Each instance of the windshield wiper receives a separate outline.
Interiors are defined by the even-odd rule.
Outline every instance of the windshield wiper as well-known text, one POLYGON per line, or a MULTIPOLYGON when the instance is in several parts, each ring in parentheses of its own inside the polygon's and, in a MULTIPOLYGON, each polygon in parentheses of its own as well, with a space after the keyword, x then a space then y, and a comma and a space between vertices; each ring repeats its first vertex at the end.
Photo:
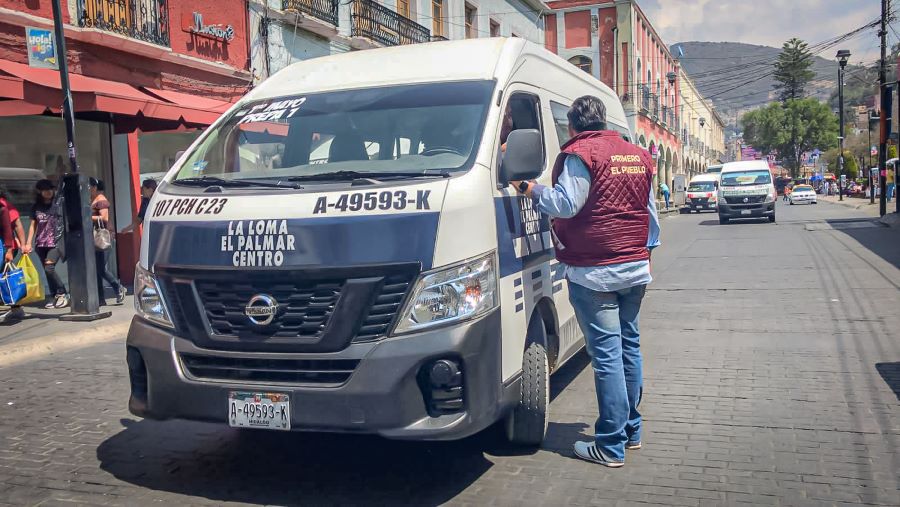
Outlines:
POLYGON ((263 182, 259 181, 246 179, 236 180, 232 180, 209 176, 204 176, 200 177, 193 177, 174 180, 172 183, 177 185, 205 187, 216 186, 236 188, 247 187, 284 188, 291 188, 295 189, 300 187, 293 185, 282 185, 278 183, 263 182))
POLYGON ((285 179, 288 181, 330 181, 328 180, 343 181, 361 179, 369 179, 376 180, 386 178, 404 178, 439 177, 445 178, 450 177, 450 173, 443 170, 439 172, 363 172, 342 170, 335 172, 293 176, 285 179))

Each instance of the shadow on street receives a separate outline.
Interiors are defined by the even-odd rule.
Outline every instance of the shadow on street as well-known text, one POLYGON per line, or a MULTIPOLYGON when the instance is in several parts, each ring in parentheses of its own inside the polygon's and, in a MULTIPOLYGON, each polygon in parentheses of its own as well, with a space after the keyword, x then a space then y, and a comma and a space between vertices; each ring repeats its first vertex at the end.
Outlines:
POLYGON ((840 225, 849 222, 845 220, 828 220, 827 222, 836 230, 854 239, 863 246, 889 263, 900 270, 900 229, 877 226, 873 227, 857 228, 844 227, 840 225))
MULTIPOLYGON (((121 480, 149 489, 206 498, 215 501, 231 501, 261 504, 364 504, 394 503, 436 505, 448 502, 470 486, 494 465, 489 456, 532 455, 537 449, 517 448, 505 443, 501 423, 475 436, 457 442, 416 442, 394 441, 368 435, 239 431, 217 425, 185 421, 155 421, 122 419, 123 430, 101 443, 96 452, 101 468, 121 480)), ((551 380, 551 391, 554 399, 568 386, 588 363, 586 354, 581 352, 570 360, 551 380)), ((569 448, 580 432, 578 425, 550 423, 545 446, 551 450, 569 448)))
POLYGON ((900 362, 889 362, 887 363, 878 363, 875 365, 877 370, 883 379, 892 390, 899 402, 900 400, 900 362))

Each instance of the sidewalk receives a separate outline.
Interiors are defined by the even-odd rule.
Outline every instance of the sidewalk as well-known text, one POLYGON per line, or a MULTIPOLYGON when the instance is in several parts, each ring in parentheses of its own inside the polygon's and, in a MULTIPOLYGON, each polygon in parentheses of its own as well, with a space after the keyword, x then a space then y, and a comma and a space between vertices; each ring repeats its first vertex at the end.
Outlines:
MULTIPOLYGON (((127 296, 123 304, 102 307, 103 310, 111 311, 112 315, 108 318, 92 322, 76 322, 60 321, 58 317, 69 312, 69 309, 57 310, 46 310, 40 307, 26 307, 27 318, 17 323, 9 325, 0 325, 0 368, 39 357, 98 343, 120 339, 124 340, 134 312, 133 296, 127 296)), ((0 307, 4 312, 7 307, 0 307)))
MULTIPOLYGON (((817 195, 818 200, 840 205, 854 209, 861 210, 874 217, 879 217, 879 204, 877 198, 874 204, 870 204, 868 197, 864 198, 856 197, 844 197, 843 201, 840 201, 838 196, 833 196, 817 195)), ((893 211, 894 202, 888 202, 888 211, 893 211)))

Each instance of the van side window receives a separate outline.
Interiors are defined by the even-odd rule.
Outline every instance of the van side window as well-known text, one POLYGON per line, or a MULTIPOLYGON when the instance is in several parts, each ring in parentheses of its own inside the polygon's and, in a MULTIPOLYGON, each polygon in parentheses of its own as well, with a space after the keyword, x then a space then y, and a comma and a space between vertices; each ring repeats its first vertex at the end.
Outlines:
POLYGON ((531 94, 523 93, 514 93, 508 101, 501 125, 500 139, 501 143, 500 151, 505 152, 507 138, 512 131, 522 129, 536 129, 541 132, 543 153, 546 155, 546 149, 540 113, 540 105, 539 98, 531 94))
POLYGON ((550 103, 550 107, 556 129, 557 135, 559 141, 560 147, 567 142, 570 138, 568 130, 569 123, 567 115, 569 107, 552 101, 550 103))

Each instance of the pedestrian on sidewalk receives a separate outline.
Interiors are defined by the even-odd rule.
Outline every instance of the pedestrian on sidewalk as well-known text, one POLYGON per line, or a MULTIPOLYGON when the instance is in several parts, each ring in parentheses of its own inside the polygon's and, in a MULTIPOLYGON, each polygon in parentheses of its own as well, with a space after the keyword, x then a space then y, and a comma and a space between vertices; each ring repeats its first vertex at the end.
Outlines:
POLYGON ((573 447, 577 457, 610 467, 624 466, 625 449, 639 449, 641 445, 641 416, 638 409, 642 393, 642 362, 639 344, 639 313, 646 286, 650 281, 650 250, 659 244, 659 225, 652 182, 653 162, 648 152, 623 140, 617 132, 606 129, 606 108, 598 97, 584 96, 575 101, 568 113, 570 141, 563 145, 552 172, 552 188, 531 182, 510 182, 516 189, 533 199, 538 210, 554 218, 552 225, 556 246, 556 257, 565 267, 570 297, 591 358, 600 415, 594 425, 595 439, 590 442, 576 442, 573 447))
MULTIPOLYGON (((122 304, 126 294, 126 289, 117 278, 109 271, 108 264, 109 253, 113 250, 114 246, 104 250, 95 249, 97 284, 100 306, 106 306, 105 292, 103 282, 105 279, 116 292, 116 304, 122 304)), ((110 204, 103 192, 105 188, 104 182, 92 177, 88 180, 91 198, 92 220, 94 228, 107 228, 112 236, 114 232, 109 221, 109 210, 110 204)))
POLYGON ((25 243, 25 230, 20 217, 20 213, 17 208, 13 205, 8 191, 4 186, 0 185, 0 206, 6 207, 8 211, 11 224, 14 231, 14 243, 17 249, 20 249, 25 243))
MULTIPOLYGON (((3 245, 3 252, 2 261, 0 261, 0 271, 6 270, 7 265, 12 265, 18 248, 14 225, 11 219, 11 210, 15 209, 4 199, 0 204, 0 239, 3 245)), ((21 320, 26 316, 23 308, 19 305, 10 305, 9 309, 0 315, 0 324, 12 324, 21 320)))
POLYGON ((45 308, 65 308, 69 305, 70 299, 64 283, 56 270, 57 264, 65 261, 63 209, 61 195, 57 194, 55 186, 49 179, 43 179, 37 182, 35 189, 37 195, 32 212, 27 239, 24 249, 25 255, 35 251, 41 261, 47 280, 52 298, 46 303, 45 308))
POLYGON ((660 191, 664 197, 665 207, 667 211, 669 209, 670 195, 670 190, 666 183, 662 182, 659 187, 660 191))
POLYGON ((792 187, 790 186, 785 186, 783 192, 783 200, 784 202, 788 202, 790 194, 792 193, 792 187))

